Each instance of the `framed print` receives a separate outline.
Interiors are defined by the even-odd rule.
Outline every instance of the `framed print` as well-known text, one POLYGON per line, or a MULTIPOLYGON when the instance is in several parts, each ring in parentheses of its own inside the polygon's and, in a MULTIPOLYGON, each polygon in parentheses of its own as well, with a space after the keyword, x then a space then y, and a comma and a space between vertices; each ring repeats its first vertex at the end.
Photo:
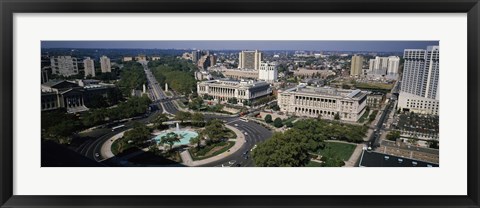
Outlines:
POLYGON ((2 1, 1 65, 1 203, 1 207, 104 207, 108 206, 131 207, 216 207, 360 207, 364 206, 437 207, 479 207, 478 138, 478 31, 478 0, 456 1, 447 0, 403 2, 393 1, 258 1, 254 2, 234 1, 106 1, 2 1))

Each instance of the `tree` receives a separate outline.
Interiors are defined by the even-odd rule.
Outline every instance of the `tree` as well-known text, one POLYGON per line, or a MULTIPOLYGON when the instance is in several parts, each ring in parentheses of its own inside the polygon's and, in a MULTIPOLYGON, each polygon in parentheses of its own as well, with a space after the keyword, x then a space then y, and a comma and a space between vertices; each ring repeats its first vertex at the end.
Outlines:
POLYGON ((334 117, 335 120, 340 120, 340 117, 338 112, 337 112, 334 117))
POLYGON ((237 98, 233 97, 234 98, 229 98, 227 101, 228 103, 233 104, 237 104, 238 102, 237 98))
POLYGON ((293 127, 293 125, 292 121, 288 120, 285 124, 285 126, 289 128, 293 127))
POLYGON ((283 123, 281 118, 278 117, 274 120, 273 125, 277 128, 279 128, 283 126, 283 123))
POLYGON ((205 119, 203 114, 198 112, 195 112, 192 116, 192 123, 196 126, 200 126, 205 123, 205 122, 204 118, 205 119))
POLYGON ((305 166, 309 161, 307 139, 303 133, 297 130, 289 130, 284 133, 275 133, 272 138, 262 143, 258 144, 257 148, 251 153, 255 162, 256 166, 263 167, 298 167, 305 166))
POLYGON ((192 114, 190 112, 178 111, 175 115, 175 119, 178 120, 182 121, 180 122, 182 123, 186 120, 188 120, 192 118, 192 114))
POLYGON ((391 131, 387 134, 386 139, 391 141, 395 141, 400 138, 400 132, 398 131, 391 131))
POLYGON ((205 127, 205 128, 201 133, 202 135, 206 135, 208 138, 210 143, 211 142, 216 143, 220 141, 225 137, 225 132, 224 127, 225 129, 223 122, 217 119, 212 119, 214 120, 210 120, 205 127))
POLYGON ((266 121, 264 122, 271 123, 272 121, 272 116, 269 114, 267 114, 264 119, 266 121))
POLYGON ((175 142, 179 142, 181 138, 181 136, 173 132, 169 132, 164 136, 161 137, 160 144, 168 144, 169 146, 169 151, 171 151, 175 142))
POLYGON ((162 129, 163 129, 167 126, 163 124, 163 123, 169 120, 169 118, 166 113, 163 113, 159 114, 154 120, 153 118, 153 122, 155 126, 155 128, 162 129))
POLYGON ((146 141, 150 139, 151 136, 150 131, 146 126, 146 125, 136 122, 133 126, 133 127, 130 131, 126 131, 123 136, 126 141, 132 141, 135 145, 139 147, 143 145, 146 141))
POLYGON ((191 145, 196 145, 197 150, 200 149, 201 139, 202 138, 200 134, 199 136, 195 137, 192 137, 189 141, 191 145))

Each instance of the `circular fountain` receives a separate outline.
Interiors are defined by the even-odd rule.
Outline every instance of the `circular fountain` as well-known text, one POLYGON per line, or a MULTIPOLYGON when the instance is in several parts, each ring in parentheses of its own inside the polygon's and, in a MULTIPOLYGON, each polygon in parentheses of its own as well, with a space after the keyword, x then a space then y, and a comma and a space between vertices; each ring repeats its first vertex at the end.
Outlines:
POLYGON ((157 143, 160 143, 162 137, 167 135, 169 133, 173 132, 180 136, 180 141, 176 142, 175 141, 174 147, 176 146, 187 145, 190 143, 190 139, 198 136, 198 133, 194 131, 185 129, 181 130, 180 129, 179 123, 176 123, 176 127, 175 130, 167 130, 162 132, 153 138, 157 143))

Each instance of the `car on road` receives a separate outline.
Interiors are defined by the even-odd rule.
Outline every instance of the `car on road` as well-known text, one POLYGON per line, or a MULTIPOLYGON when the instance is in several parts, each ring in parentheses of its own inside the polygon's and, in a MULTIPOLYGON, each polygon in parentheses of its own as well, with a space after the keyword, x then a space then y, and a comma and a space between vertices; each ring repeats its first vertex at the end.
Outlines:
POLYGON ((230 165, 232 165, 236 163, 236 161, 234 160, 232 160, 227 163, 230 165))
POLYGON ((248 133, 246 132, 243 133, 246 135, 248 135, 248 133))
POLYGON ((99 157, 99 153, 95 153, 95 157, 99 157))
POLYGON ((247 155, 249 152, 249 150, 248 150, 244 152, 243 155, 247 155))
POLYGON ((234 126, 238 127, 238 124, 234 124, 234 126))

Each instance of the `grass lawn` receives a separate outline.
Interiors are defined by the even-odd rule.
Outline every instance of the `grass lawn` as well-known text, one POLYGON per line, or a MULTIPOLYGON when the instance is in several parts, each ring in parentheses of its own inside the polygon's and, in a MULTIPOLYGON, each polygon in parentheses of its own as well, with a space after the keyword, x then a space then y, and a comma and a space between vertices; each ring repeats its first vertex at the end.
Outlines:
POLYGON ((357 88, 373 89, 386 90, 391 90, 393 88, 393 84, 377 83, 367 83, 357 82, 355 86, 357 88))
POLYGON ((362 123, 366 120, 368 116, 370 111, 365 111, 365 113, 359 118, 358 123, 362 123))
POLYGON ((304 167, 322 167, 321 164, 321 163, 316 162, 312 161, 308 161, 310 162, 304 167))
POLYGON ((356 147, 356 145, 343 143, 333 142, 326 142, 325 148, 323 149, 318 150, 317 153, 321 155, 332 155, 334 158, 335 156, 344 161, 346 161, 349 159, 353 152, 356 147))
POLYGON ((189 152, 193 160, 200 160, 212 157, 220 154, 226 151, 232 147, 235 143, 236 142, 230 141, 228 142, 223 142, 205 147, 199 151, 201 153, 195 152, 193 152, 192 149, 189 149, 189 152))

